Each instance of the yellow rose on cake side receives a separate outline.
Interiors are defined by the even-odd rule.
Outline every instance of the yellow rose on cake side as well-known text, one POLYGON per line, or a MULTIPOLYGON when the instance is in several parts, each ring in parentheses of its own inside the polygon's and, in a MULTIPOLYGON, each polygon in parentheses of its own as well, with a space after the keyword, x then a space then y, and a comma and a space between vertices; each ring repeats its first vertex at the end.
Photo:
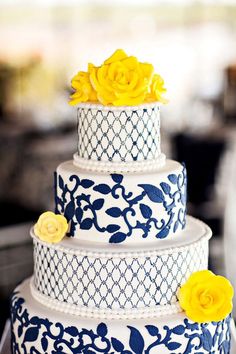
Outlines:
POLYGON ((207 269, 202 271, 199 271, 192 274, 184 285, 180 288, 178 296, 180 304, 183 310, 185 310, 187 317, 193 321, 201 323, 215 321, 221 321, 231 313, 233 305, 232 300, 234 293, 233 288, 229 280, 222 276, 216 275, 207 269))
POLYGON ((50 211, 49 211, 42 213, 34 227, 34 232, 35 234, 40 240, 51 243, 57 243, 61 241, 65 235, 68 229, 68 224, 66 219, 64 216, 56 214, 50 211))

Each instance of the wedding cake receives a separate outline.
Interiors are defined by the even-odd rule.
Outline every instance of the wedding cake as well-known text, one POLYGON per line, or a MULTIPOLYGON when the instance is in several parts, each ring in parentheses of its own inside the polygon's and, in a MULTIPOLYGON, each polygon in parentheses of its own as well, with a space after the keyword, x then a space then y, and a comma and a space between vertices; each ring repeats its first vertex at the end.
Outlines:
POLYGON ((12 297, 11 308, 12 334, 12 354, 98 353, 111 354, 115 353, 130 354, 230 353, 230 330, 233 290, 229 280, 208 271, 208 244, 212 231, 202 222, 186 215, 186 167, 178 162, 166 159, 160 148, 160 105, 167 102, 163 96, 165 92, 164 82, 160 75, 154 73, 152 64, 140 63, 134 56, 127 56, 123 50, 118 50, 99 67, 89 63, 87 72, 79 72, 72 80, 73 93, 70 104, 78 105, 78 149, 72 160, 60 164, 55 173, 55 213, 50 211, 43 213, 31 231, 34 247, 34 276, 17 287, 12 297))

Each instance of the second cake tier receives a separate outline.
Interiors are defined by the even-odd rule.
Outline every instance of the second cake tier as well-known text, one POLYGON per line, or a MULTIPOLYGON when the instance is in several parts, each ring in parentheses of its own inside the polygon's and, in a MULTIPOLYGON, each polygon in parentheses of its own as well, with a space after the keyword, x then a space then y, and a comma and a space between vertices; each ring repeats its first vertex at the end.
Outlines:
POLYGON ((81 240, 104 243, 121 243, 127 245, 131 243, 136 245, 140 243, 144 244, 169 237, 184 229, 186 220, 186 168, 177 161, 167 160, 164 166, 155 171, 139 173, 138 178, 136 173, 115 174, 94 173, 93 175, 74 165, 72 160, 59 165, 55 174, 55 194, 56 212, 64 215, 69 222, 70 227, 68 235, 76 237, 81 240))
POLYGON ((127 247, 107 245, 102 248, 95 244, 88 243, 74 239, 64 239, 59 245, 48 244, 41 241, 32 234, 34 241, 34 279, 32 285, 32 290, 39 301, 50 302, 55 308, 63 307, 65 312, 76 314, 91 315, 103 318, 107 316, 115 318, 133 318, 142 316, 144 310, 149 317, 161 312, 176 312, 180 310, 177 299, 177 293, 180 286, 185 283, 189 276, 196 271, 207 269, 208 263, 208 241, 211 235, 210 229, 203 223, 188 216, 187 226, 180 236, 172 240, 162 240, 147 247, 127 247))

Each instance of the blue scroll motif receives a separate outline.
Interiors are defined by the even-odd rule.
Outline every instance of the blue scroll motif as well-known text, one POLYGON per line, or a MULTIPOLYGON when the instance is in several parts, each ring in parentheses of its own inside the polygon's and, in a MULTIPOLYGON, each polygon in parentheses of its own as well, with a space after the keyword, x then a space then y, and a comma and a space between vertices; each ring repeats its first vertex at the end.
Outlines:
POLYGON ((30 354, 28 353, 40 354, 44 353, 51 354, 63 354, 70 353, 77 354, 81 353, 86 354, 98 354, 96 353, 111 354, 117 353, 124 354, 145 354, 154 353, 153 348, 157 348, 155 352, 161 353, 162 348, 168 349, 171 354, 191 354, 189 353, 200 354, 209 353, 230 354, 230 324, 231 318, 229 315, 224 321, 201 324, 197 323, 193 323, 186 319, 180 324, 172 328, 165 326, 161 329, 153 325, 147 325, 143 328, 142 332, 133 326, 127 326, 129 333, 129 340, 128 344, 122 343, 122 338, 118 339, 109 335, 109 327, 104 323, 100 323, 95 330, 75 327, 75 326, 64 327, 60 322, 53 323, 48 319, 35 316, 31 317, 24 305, 24 299, 19 297, 16 291, 12 298, 11 318, 12 324, 12 354, 30 354))
POLYGON ((68 184, 64 182, 63 178, 55 172, 55 197, 56 213, 60 213, 64 215, 70 223, 70 230, 69 235, 74 236, 77 224, 83 230, 89 230, 93 227, 101 233, 110 233, 109 243, 120 243, 125 241, 127 237, 131 237, 134 231, 138 229, 142 230, 142 237, 146 238, 153 227, 156 231, 156 238, 167 238, 172 226, 174 232, 185 227, 186 219, 186 185, 187 181, 185 165, 180 174, 168 174, 168 182, 161 182, 158 187, 151 184, 139 184, 141 194, 134 196, 132 192, 126 190, 125 186, 122 184, 124 176, 120 174, 111 174, 111 185, 103 183, 96 185, 94 181, 89 179, 81 179, 76 175, 71 175, 69 181, 73 183, 73 187, 69 188, 68 184), (114 219, 113 223, 106 225, 101 225, 102 221, 97 212, 102 209, 107 195, 111 195, 115 203, 105 210, 105 213, 114 219), (166 212, 166 219, 157 219, 157 215, 153 215, 153 210, 143 200, 149 199, 152 203, 161 204, 166 212), (92 189, 100 194, 100 198, 92 201, 89 190, 92 189), (136 214, 135 207, 139 207, 143 220, 137 218, 134 223, 134 218, 136 214), (127 231, 121 230, 121 226, 117 222, 120 217, 126 226, 127 231), (117 200, 122 198, 123 209, 117 206, 117 200), (59 197, 57 193, 58 188, 61 192, 59 197), (80 187, 82 192, 77 194, 80 187))

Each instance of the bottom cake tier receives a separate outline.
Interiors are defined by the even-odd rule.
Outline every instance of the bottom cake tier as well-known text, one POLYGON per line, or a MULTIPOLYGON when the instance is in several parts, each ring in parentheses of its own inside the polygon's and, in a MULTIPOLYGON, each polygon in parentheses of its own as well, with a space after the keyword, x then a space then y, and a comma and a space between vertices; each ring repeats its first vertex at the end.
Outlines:
POLYGON ((76 353, 93 354, 97 353, 112 354, 116 353, 127 354, 166 354, 209 353, 230 354, 230 316, 223 321, 201 324, 192 322, 182 313, 149 319, 123 320, 103 320, 83 318, 58 312, 37 302, 31 295, 29 280, 26 280, 17 288, 12 297, 11 309, 12 331, 12 354, 27 354, 31 353, 38 354, 67 354, 76 353))

